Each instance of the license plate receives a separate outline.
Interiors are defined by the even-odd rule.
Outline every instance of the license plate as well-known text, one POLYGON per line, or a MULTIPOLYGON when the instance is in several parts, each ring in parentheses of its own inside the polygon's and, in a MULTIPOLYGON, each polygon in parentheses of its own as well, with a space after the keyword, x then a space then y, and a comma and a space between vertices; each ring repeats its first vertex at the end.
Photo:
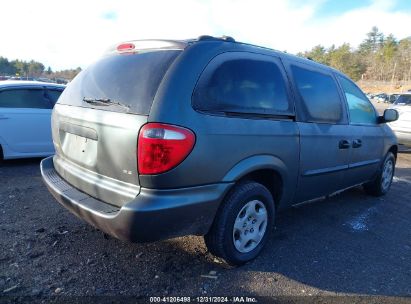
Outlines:
POLYGON ((94 165, 96 163, 97 149, 97 141, 70 133, 65 133, 62 138, 61 147, 65 156, 79 163, 84 164, 90 166, 94 165))

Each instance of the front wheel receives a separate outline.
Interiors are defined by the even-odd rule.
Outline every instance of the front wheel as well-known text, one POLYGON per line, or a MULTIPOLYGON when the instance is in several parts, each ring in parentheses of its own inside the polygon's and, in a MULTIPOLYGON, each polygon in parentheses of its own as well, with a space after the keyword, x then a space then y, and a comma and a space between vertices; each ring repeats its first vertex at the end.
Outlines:
POLYGON ((367 193, 371 195, 377 196, 381 196, 386 194, 389 190, 391 186, 394 174, 395 168, 395 158, 394 153, 388 152, 381 167, 377 176, 373 181, 364 184, 364 188, 367 193))
POLYGON ((247 181, 239 184, 230 192, 221 206, 210 230, 204 238, 209 251, 215 255, 224 259, 228 264, 235 265, 240 265, 257 257, 266 243, 273 227, 275 210, 273 198, 271 194, 266 187, 258 183, 251 181, 247 181))

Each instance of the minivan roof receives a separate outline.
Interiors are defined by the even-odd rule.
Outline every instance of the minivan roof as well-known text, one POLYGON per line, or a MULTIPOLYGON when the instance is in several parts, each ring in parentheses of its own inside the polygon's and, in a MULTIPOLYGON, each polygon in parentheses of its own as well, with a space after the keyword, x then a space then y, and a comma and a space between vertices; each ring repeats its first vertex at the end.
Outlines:
POLYGON ((207 41, 217 41, 236 42, 233 38, 228 36, 216 37, 206 35, 202 35, 195 39, 178 40, 166 39, 152 39, 132 40, 126 41, 116 44, 109 48, 108 52, 116 51, 130 51, 134 49, 137 50, 162 49, 175 49, 182 50, 187 47, 187 46, 196 42, 207 41))
POLYGON ((281 57, 286 58, 292 61, 298 61, 310 65, 335 72, 339 74, 344 75, 343 73, 331 67, 306 58, 301 57, 266 47, 243 42, 238 42, 233 38, 229 36, 216 37, 207 35, 202 35, 195 39, 177 40, 152 39, 142 40, 132 40, 119 43, 109 48, 108 53, 132 52, 133 49, 146 51, 153 50, 183 50, 190 45, 203 42, 228 43, 232 43, 246 48, 250 48, 250 50, 276 54, 281 57), (122 46, 125 49, 121 50, 122 46))

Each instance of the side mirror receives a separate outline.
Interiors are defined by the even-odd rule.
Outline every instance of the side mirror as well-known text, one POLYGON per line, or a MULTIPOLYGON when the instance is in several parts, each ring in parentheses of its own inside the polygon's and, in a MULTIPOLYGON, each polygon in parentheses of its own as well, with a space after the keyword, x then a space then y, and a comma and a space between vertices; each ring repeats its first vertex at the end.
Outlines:
POLYGON ((380 117, 380 122, 383 123, 392 122, 398 120, 399 116, 399 113, 394 109, 386 109, 384 112, 383 116, 380 117))

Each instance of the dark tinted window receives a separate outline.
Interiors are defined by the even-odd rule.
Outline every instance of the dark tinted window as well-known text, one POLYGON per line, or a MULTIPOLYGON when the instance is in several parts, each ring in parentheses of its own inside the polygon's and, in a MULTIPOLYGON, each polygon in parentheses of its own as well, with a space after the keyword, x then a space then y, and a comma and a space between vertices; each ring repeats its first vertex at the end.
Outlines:
POLYGON ((100 106, 83 102, 83 98, 92 99, 109 99, 114 102, 118 102, 130 106, 130 111, 139 114, 148 114, 160 83, 170 65, 181 51, 170 50, 152 51, 143 53, 114 55, 103 58, 80 73, 66 88, 59 99, 58 103, 87 107, 93 107, 115 111, 124 111, 124 108, 116 106, 100 106))
POLYGON ((407 95, 400 95, 397 100, 396 100, 394 104, 399 105, 403 104, 410 105, 411 103, 411 94, 407 95))
POLYGON ((375 124, 377 121, 377 117, 374 108, 365 95, 356 85, 347 79, 343 77, 338 76, 340 82, 342 87, 345 94, 349 109, 350 119, 350 123, 365 124, 375 124))
POLYGON ((199 110, 210 111, 219 111, 253 113, 273 114, 285 112, 289 109, 286 86, 281 72, 277 64, 270 60, 261 60, 241 58, 241 56, 252 56, 248 55, 238 55, 238 60, 231 55, 224 54, 216 58, 215 62, 210 64, 201 77, 198 85, 194 93, 193 103, 195 108, 199 110))
POLYGON ((62 90, 47 89, 47 96, 52 104, 54 105, 56 103, 62 92, 62 90))
POLYGON ((343 112, 342 105, 338 92, 337 86, 332 76, 330 75, 306 69, 293 65, 292 64, 291 68, 295 83, 299 94, 302 100, 303 113, 306 115, 305 120, 309 122, 313 122, 336 123, 341 121, 343 112))
POLYGON ((12 89, 8 90, 0 91, 0 107, 13 108, 33 108, 48 109, 52 108, 52 106, 46 97, 43 89, 12 89))

